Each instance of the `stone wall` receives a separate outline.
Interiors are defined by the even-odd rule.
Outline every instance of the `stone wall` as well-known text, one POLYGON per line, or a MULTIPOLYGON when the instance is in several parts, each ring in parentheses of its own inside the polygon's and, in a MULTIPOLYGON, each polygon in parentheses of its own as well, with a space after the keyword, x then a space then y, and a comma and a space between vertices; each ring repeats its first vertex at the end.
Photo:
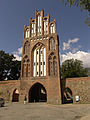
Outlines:
MULTIPOLYGON (((72 92, 73 99, 73 103, 90 103, 90 77, 82 77, 78 78, 67 78, 66 80, 62 80, 62 101, 64 98, 64 94, 65 88, 69 88, 72 92), (80 100, 81 101, 77 102, 75 100, 75 96, 79 96, 80 100)), ((13 93, 15 89, 19 89, 18 90, 20 94, 20 96, 22 96, 22 94, 27 94, 27 96, 30 89, 31 85, 32 87, 34 83, 35 84, 36 82, 32 80, 32 83, 30 84, 29 80, 27 85, 26 82, 23 82, 24 84, 22 85, 22 81, 20 85, 20 80, 9 80, 7 81, 1 81, 0 84, 0 97, 2 97, 6 100, 4 101, 12 101, 12 99, 13 93)), ((49 84, 48 84, 49 86, 47 87, 47 84, 44 80, 43 83, 39 80, 37 81, 43 85, 44 83, 44 86, 47 91, 47 99, 49 99, 49 97, 52 98, 53 101, 53 97, 55 94, 54 93, 56 93, 58 87, 58 86, 57 84, 57 88, 53 87, 52 86, 51 90, 50 87, 51 86, 55 85, 53 84, 49 81, 48 80, 49 84), (52 93, 52 88, 55 88, 54 91, 56 91, 53 93, 52 93), (50 90, 49 91, 48 91, 49 88, 50 90), (50 93, 48 92, 51 91, 50 92, 50 93)), ((24 98, 21 97, 21 98, 19 98, 23 100, 24 98)), ((57 99, 57 96, 56 99, 58 100, 60 97, 57 99)), ((53 80, 54 79, 50 80, 53 81, 53 80)), ((47 102, 49 102, 48 100, 47 102)), ((61 93, 61 90, 60 91, 61 93)))
POLYGON ((67 78, 66 80, 62 80, 62 94, 63 92, 62 99, 64 96, 64 92, 65 88, 70 88, 72 92, 73 98, 73 103, 90 103, 90 77, 81 77, 77 78, 67 78), (75 100, 75 96, 79 96, 80 100, 81 101, 77 102, 75 100))
POLYGON ((6 81, 0 81, 0 97, 2 97, 6 100, 4 101, 12 101, 12 99, 13 93, 15 89, 19 89, 17 90, 20 91, 20 80, 10 80, 6 81))

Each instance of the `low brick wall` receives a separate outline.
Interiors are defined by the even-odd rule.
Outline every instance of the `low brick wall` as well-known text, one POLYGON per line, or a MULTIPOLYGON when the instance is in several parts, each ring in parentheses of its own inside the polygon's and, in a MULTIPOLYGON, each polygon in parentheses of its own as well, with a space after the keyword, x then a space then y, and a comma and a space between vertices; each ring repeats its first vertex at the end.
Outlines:
POLYGON ((6 100, 4 101, 12 101, 13 90, 14 92, 15 89, 19 89, 17 90, 20 91, 20 80, 10 80, 6 81, 0 81, 0 97, 2 97, 6 100))
MULTIPOLYGON (((64 92, 65 88, 70 88, 71 92, 72 90, 73 99, 73 103, 90 103, 90 77, 81 77, 79 78, 67 78, 66 80, 62 80, 62 99, 64 99, 64 92), (78 102, 75 101, 75 96, 79 96, 80 97, 80 101, 78 102)), ((15 89, 18 89, 19 92, 21 92, 20 89, 20 80, 10 80, 6 81, 1 81, 0 84, 0 97, 2 97, 6 100, 4 101, 12 101, 12 99, 13 93, 15 89)), ((25 85, 24 86, 25 88, 25 85)))
POLYGON ((62 89, 62 93, 64 93, 65 88, 70 88, 72 92, 73 96, 73 103, 90 103, 90 77, 81 77, 77 78, 67 78, 66 80, 62 80, 62 86, 63 84, 62 89), (79 96, 80 100, 81 101, 77 102, 75 100, 75 96, 79 96))

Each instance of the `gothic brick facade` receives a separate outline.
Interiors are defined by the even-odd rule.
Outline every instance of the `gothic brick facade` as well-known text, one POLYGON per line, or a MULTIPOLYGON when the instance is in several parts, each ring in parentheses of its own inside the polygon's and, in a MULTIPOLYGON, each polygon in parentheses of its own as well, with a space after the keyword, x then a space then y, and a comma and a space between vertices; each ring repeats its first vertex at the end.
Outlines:
POLYGON ((30 18, 30 25, 28 26, 24 26, 23 46, 22 55, 21 71, 20 90, 20 98, 21 102, 23 100, 25 95, 26 95, 29 101, 39 101, 37 100, 43 101, 43 98, 40 96, 44 96, 43 93, 44 91, 46 95, 46 99, 48 103, 61 103, 61 95, 60 78, 60 74, 59 55, 59 41, 58 36, 56 30, 56 20, 50 22, 50 15, 46 16, 44 16, 44 12, 43 10, 39 12, 37 10, 35 13, 35 19, 30 18), (31 90, 35 88, 38 92, 37 93, 35 92, 37 91, 31 90), (41 86, 39 89, 38 86, 41 86), (32 95, 35 94, 36 94, 36 96, 32 95), (36 93, 32 93, 33 91, 36 93), (37 97, 38 96, 40 97, 37 97), (33 98, 30 98, 31 97, 33 98))
POLYGON ((56 20, 55 20, 51 22, 50 19, 50 15, 46 16, 44 16, 44 12, 42 9, 40 12, 36 11, 35 14, 35 19, 30 18, 30 22, 29 26, 24 25, 23 44, 22 54, 21 69, 21 73, 20 80, 6 81, 4 81, 0 82, 0 97, 3 97, 6 101, 19 102, 23 102, 25 97, 27 97, 27 101, 30 102, 45 102, 55 104, 68 103, 90 103, 90 77, 77 78, 73 78, 64 80, 60 80, 60 70, 59 51, 59 39, 56 30, 56 20), (80 101, 76 102, 75 97, 79 97, 79 100, 80 101))

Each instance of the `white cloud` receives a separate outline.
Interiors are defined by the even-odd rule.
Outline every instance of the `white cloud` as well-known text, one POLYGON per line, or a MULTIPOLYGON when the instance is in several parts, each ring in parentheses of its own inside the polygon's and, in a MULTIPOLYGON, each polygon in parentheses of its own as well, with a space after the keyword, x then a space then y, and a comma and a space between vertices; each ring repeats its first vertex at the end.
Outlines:
POLYGON ((21 55, 22 53, 22 47, 20 48, 18 48, 18 54, 21 55))
POLYGON ((15 54, 21 55, 22 53, 22 47, 18 48, 18 50, 13 52, 15 54))
POLYGON ((70 44, 68 43, 63 42, 63 50, 71 49, 70 48, 70 44))
POLYGON ((74 39, 67 41, 70 43, 74 43, 78 42, 79 38, 74 38, 74 39))
POLYGON ((16 57, 16 60, 21 61, 22 56, 21 58, 22 52, 22 47, 21 47, 19 48, 18 49, 18 50, 13 52, 14 57, 16 57))
POLYGON ((78 42, 79 38, 75 38, 71 40, 70 41, 69 39, 67 43, 63 42, 63 50, 71 49, 70 48, 71 43, 74 43, 78 42))
POLYGON ((21 58, 19 55, 15 54, 14 54, 13 54, 16 59, 15 60, 21 61, 22 56, 21 58))
POLYGON ((83 61, 83 62, 84 67, 90 67, 90 52, 79 51, 75 53, 73 53, 69 52, 65 54, 62 54, 61 57, 61 63, 68 59, 73 59, 71 58, 76 59, 83 61))
POLYGON ((80 45, 77 47, 72 49, 72 53, 76 53, 81 47, 81 45, 80 45))

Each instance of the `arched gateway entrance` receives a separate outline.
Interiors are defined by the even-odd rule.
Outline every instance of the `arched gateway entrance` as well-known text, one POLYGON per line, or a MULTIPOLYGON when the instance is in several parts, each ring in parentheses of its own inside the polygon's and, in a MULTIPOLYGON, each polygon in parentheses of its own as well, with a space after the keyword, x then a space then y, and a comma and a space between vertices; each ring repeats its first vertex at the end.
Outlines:
POLYGON ((37 83, 33 85, 29 91, 29 102, 46 102, 47 100, 47 95, 45 87, 41 84, 39 83, 37 83))
POLYGON ((73 103, 73 96, 72 92, 70 88, 65 88, 64 93, 64 103, 73 103))
POLYGON ((18 89, 16 89, 13 91, 12 102, 19 102, 19 93, 18 89))

